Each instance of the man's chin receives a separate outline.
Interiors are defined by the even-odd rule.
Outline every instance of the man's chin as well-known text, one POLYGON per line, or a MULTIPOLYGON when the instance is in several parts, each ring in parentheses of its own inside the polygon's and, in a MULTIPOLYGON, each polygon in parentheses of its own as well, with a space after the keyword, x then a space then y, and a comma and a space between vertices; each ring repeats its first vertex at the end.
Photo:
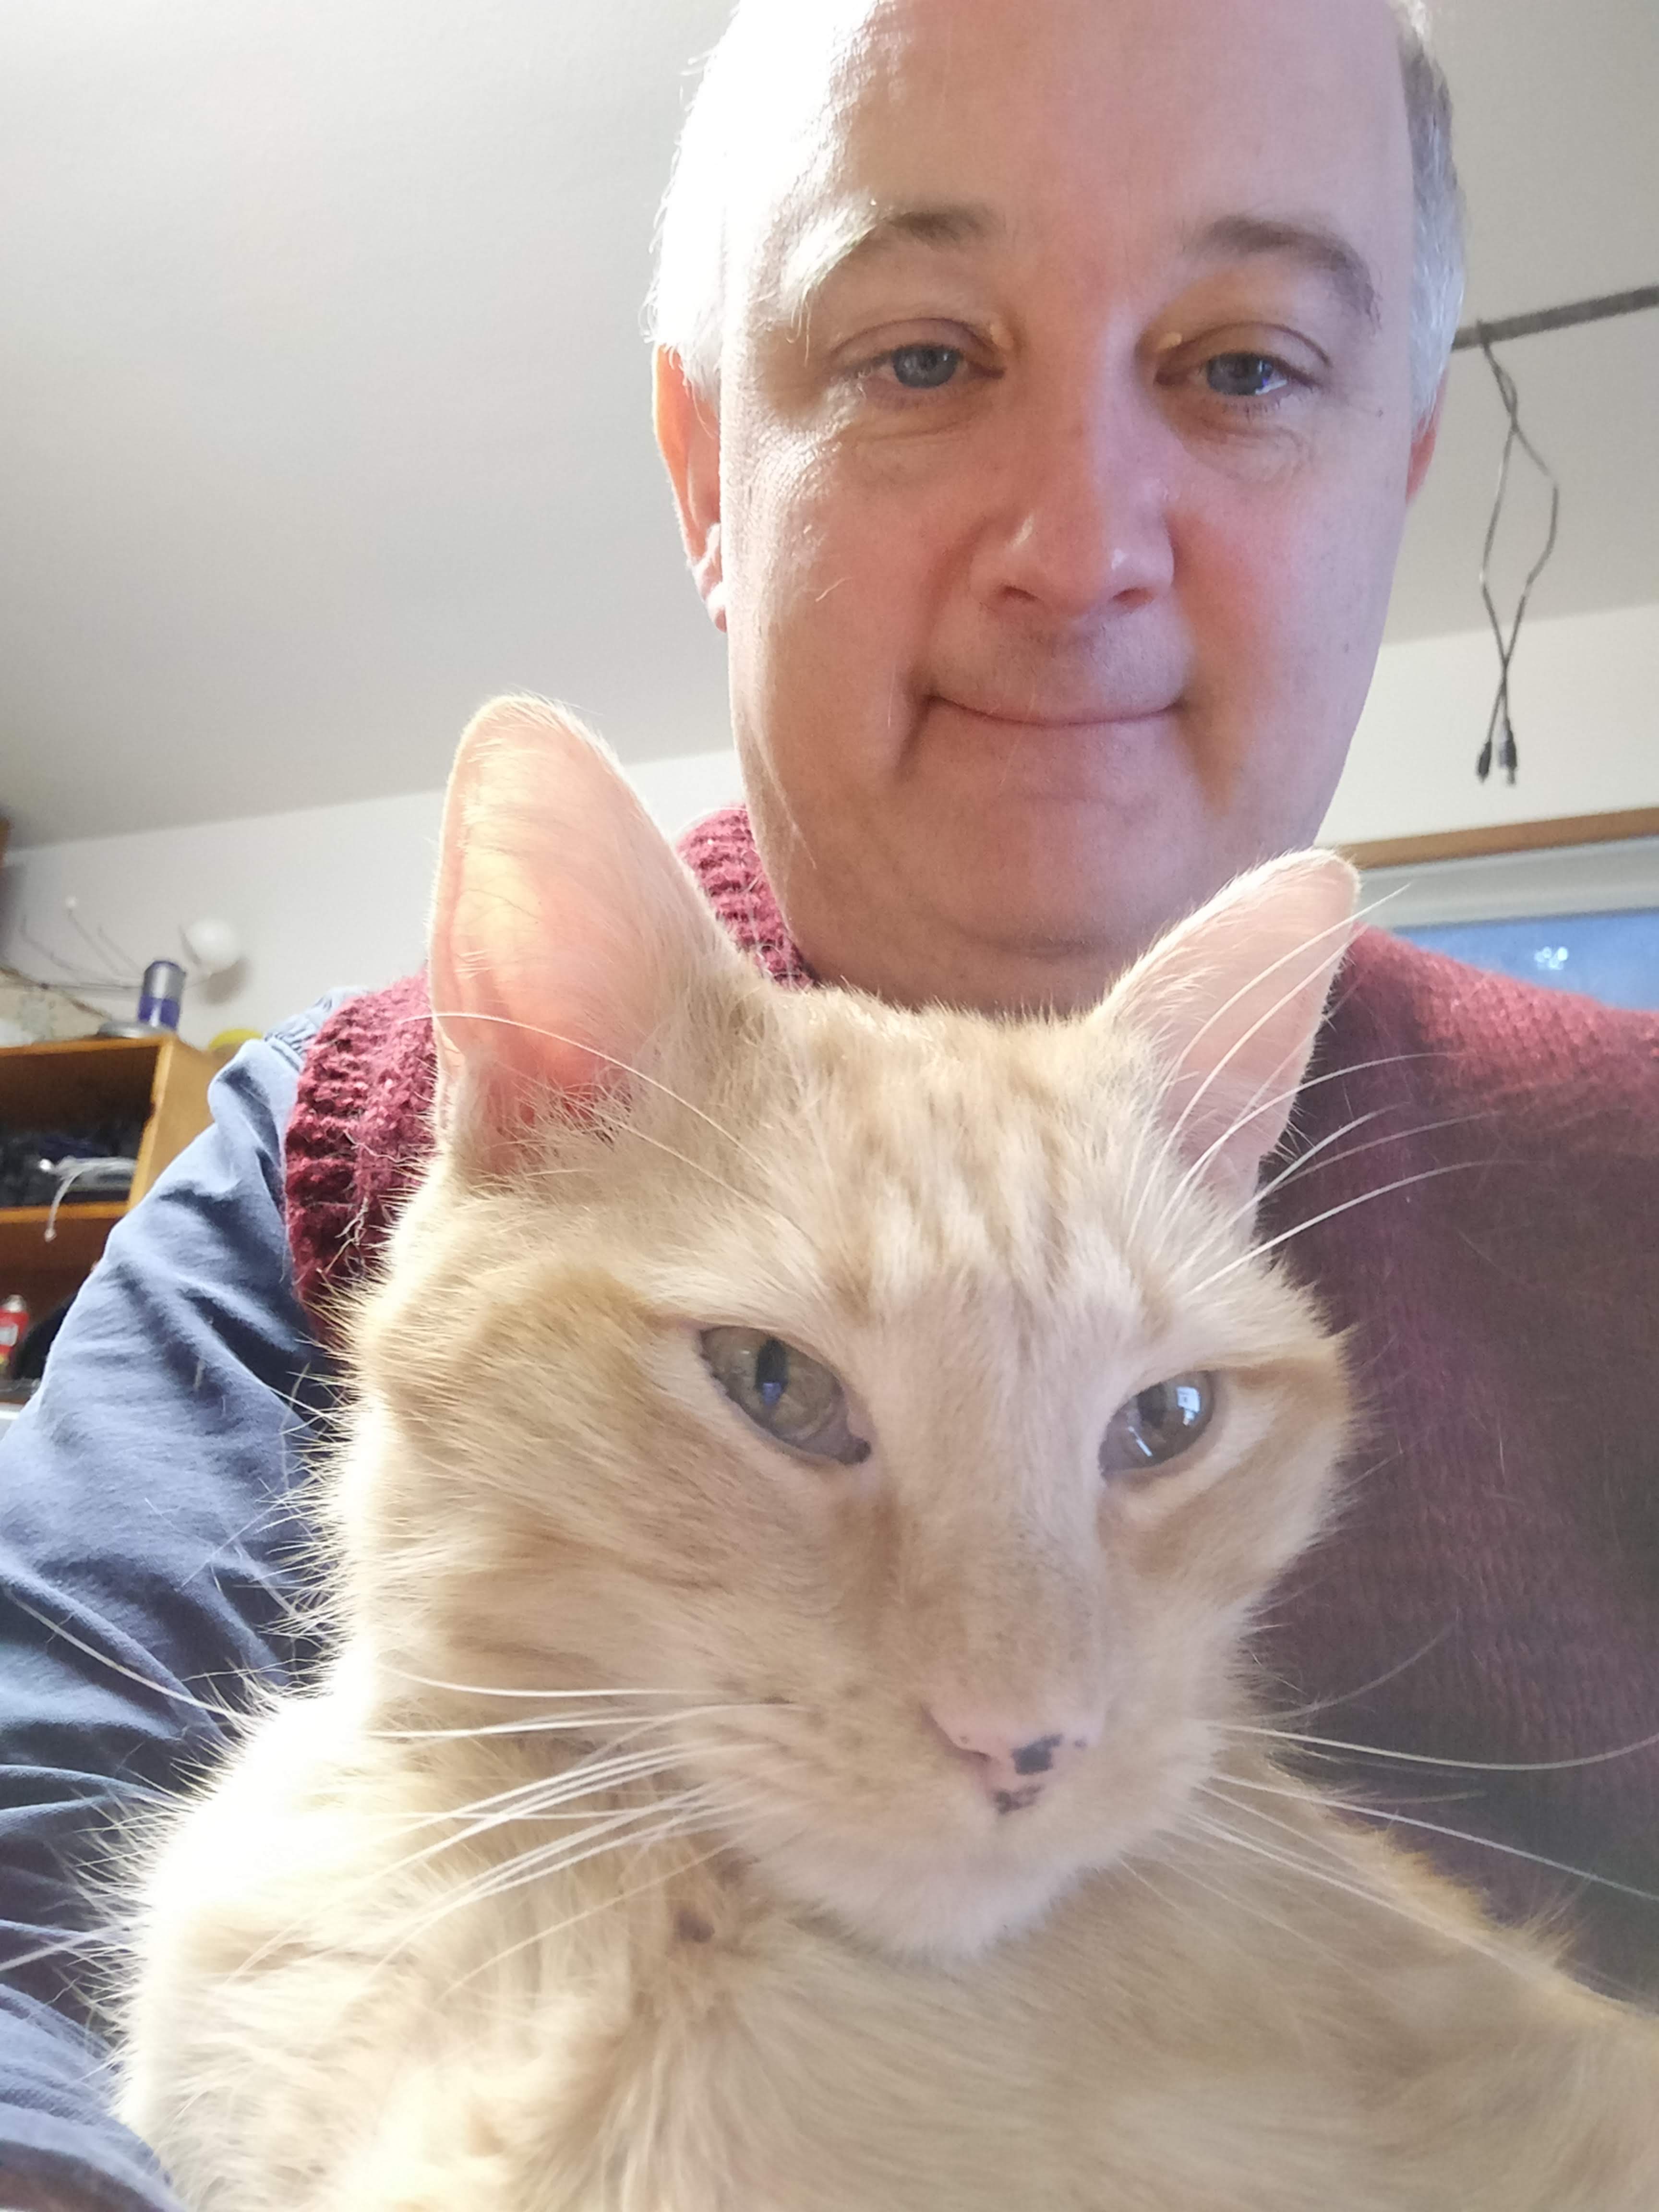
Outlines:
POLYGON ((763 853, 792 930, 815 973, 903 1006, 941 1002, 994 1014, 1080 1011, 1097 1002, 1112 981, 1168 927, 1195 908, 1236 871, 1208 850, 1204 825, 1177 782, 1129 807, 1024 786, 1008 790, 970 776, 949 786, 933 761, 918 775, 857 794, 832 834, 809 819, 802 844, 762 810, 763 853), (834 866, 806 865, 800 854, 815 848, 832 853, 834 866))
POLYGON ((1188 784, 1191 772, 1181 705, 1148 702, 1144 709, 1096 718, 1028 720, 984 713, 937 698, 929 702, 916 759, 939 766, 957 787, 971 790, 981 799, 994 792, 1008 801, 1103 807, 1130 814, 1158 800, 1161 789, 1172 783, 1188 784))

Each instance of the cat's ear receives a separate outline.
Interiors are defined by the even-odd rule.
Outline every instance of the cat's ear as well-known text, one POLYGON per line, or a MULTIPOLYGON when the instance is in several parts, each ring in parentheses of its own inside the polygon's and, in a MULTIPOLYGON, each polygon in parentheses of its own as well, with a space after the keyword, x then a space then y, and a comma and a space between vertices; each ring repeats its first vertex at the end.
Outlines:
POLYGON ((447 790, 428 960, 438 1059, 439 1129, 486 1171, 505 1164, 551 1094, 575 1107, 625 1090, 655 1030, 701 972, 739 961, 688 874, 605 749, 573 717, 537 698, 502 698, 482 710, 463 737, 447 790))
POLYGON ((1155 1039, 1170 1073, 1166 1103, 1178 1153, 1196 1173, 1234 1200, 1247 1196, 1261 1160, 1279 1142, 1310 1054, 1332 981, 1352 935, 1358 881, 1350 865, 1332 852, 1306 852, 1271 862, 1241 878, 1160 940, 1116 985, 1101 1008, 1099 1018, 1129 1022, 1155 1039))

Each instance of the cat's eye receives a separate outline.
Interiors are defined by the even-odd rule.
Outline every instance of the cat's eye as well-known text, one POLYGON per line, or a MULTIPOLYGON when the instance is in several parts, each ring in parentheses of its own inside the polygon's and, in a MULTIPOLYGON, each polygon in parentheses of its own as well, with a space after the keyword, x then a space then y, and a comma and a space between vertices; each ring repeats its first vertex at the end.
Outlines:
POLYGON ((854 1433, 845 1389, 830 1369, 781 1339, 756 1329, 726 1326, 702 1330, 699 1340, 702 1356, 712 1376, 739 1411, 758 1429, 794 1452, 847 1465, 857 1465, 870 1456, 871 1444, 854 1433))
POLYGON ((1170 1464, 1195 1445, 1211 1424, 1216 1403, 1215 1377, 1208 1373, 1180 1375, 1142 1391, 1120 1407, 1109 1425, 1099 1450, 1099 1471, 1107 1478, 1147 1473, 1170 1464))

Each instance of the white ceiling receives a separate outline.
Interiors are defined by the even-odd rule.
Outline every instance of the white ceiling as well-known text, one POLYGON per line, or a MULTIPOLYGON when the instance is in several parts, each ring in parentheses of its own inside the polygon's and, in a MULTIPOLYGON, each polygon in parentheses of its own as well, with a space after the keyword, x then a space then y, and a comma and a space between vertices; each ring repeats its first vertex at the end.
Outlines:
MULTIPOLYGON (((459 725, 489 692, 521 685, 573 698, 630 758, 707 750, 726 743, 721 652, 686 583, 647 428, 641 313, 652 226, 690 63, 718 34, 726 0, 0 0, 0 802, 20 845, 427 788, 441 781, 459 725)), ((1474 238, 1471 312, 1492 318, 1659 279, 1659 4, 1644 0, 1441 0, 1442 44, 1457 95, 1474 238)), ((1659 599, 1659 313, 1511 348, 1529 426, 1566 486, 1562 550, 1536 601, 1540 615, 1659 599)), ((1481 618, 1474 580, 1503 425, 1486 368, 1470 356, 1456 367, 1442 458, 1414 521, 1395 600, 1395 637, 1472 627, 1481 618)), ((1531 544, 1522 499, 1510 558, 1531 544)))

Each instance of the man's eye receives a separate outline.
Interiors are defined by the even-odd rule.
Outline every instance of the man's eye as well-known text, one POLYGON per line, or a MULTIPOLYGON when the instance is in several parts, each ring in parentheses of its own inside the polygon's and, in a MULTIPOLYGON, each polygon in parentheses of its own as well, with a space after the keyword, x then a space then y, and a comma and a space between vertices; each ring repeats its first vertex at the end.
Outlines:
POLYGON ((897 348, 888 358, 896 380, 908 390, 935 390, 948 385, 956 376, 965 358, 960 349, 940 344, 917 343, 897 348))
POLYGON ((1225 398, 1257 398, 1289 387, 1293 380, 1280 363, 1267 356, 1249 352, 1231 352, 1215 356, 1205 364, 1204 374, 1209 390, 1225 398))

